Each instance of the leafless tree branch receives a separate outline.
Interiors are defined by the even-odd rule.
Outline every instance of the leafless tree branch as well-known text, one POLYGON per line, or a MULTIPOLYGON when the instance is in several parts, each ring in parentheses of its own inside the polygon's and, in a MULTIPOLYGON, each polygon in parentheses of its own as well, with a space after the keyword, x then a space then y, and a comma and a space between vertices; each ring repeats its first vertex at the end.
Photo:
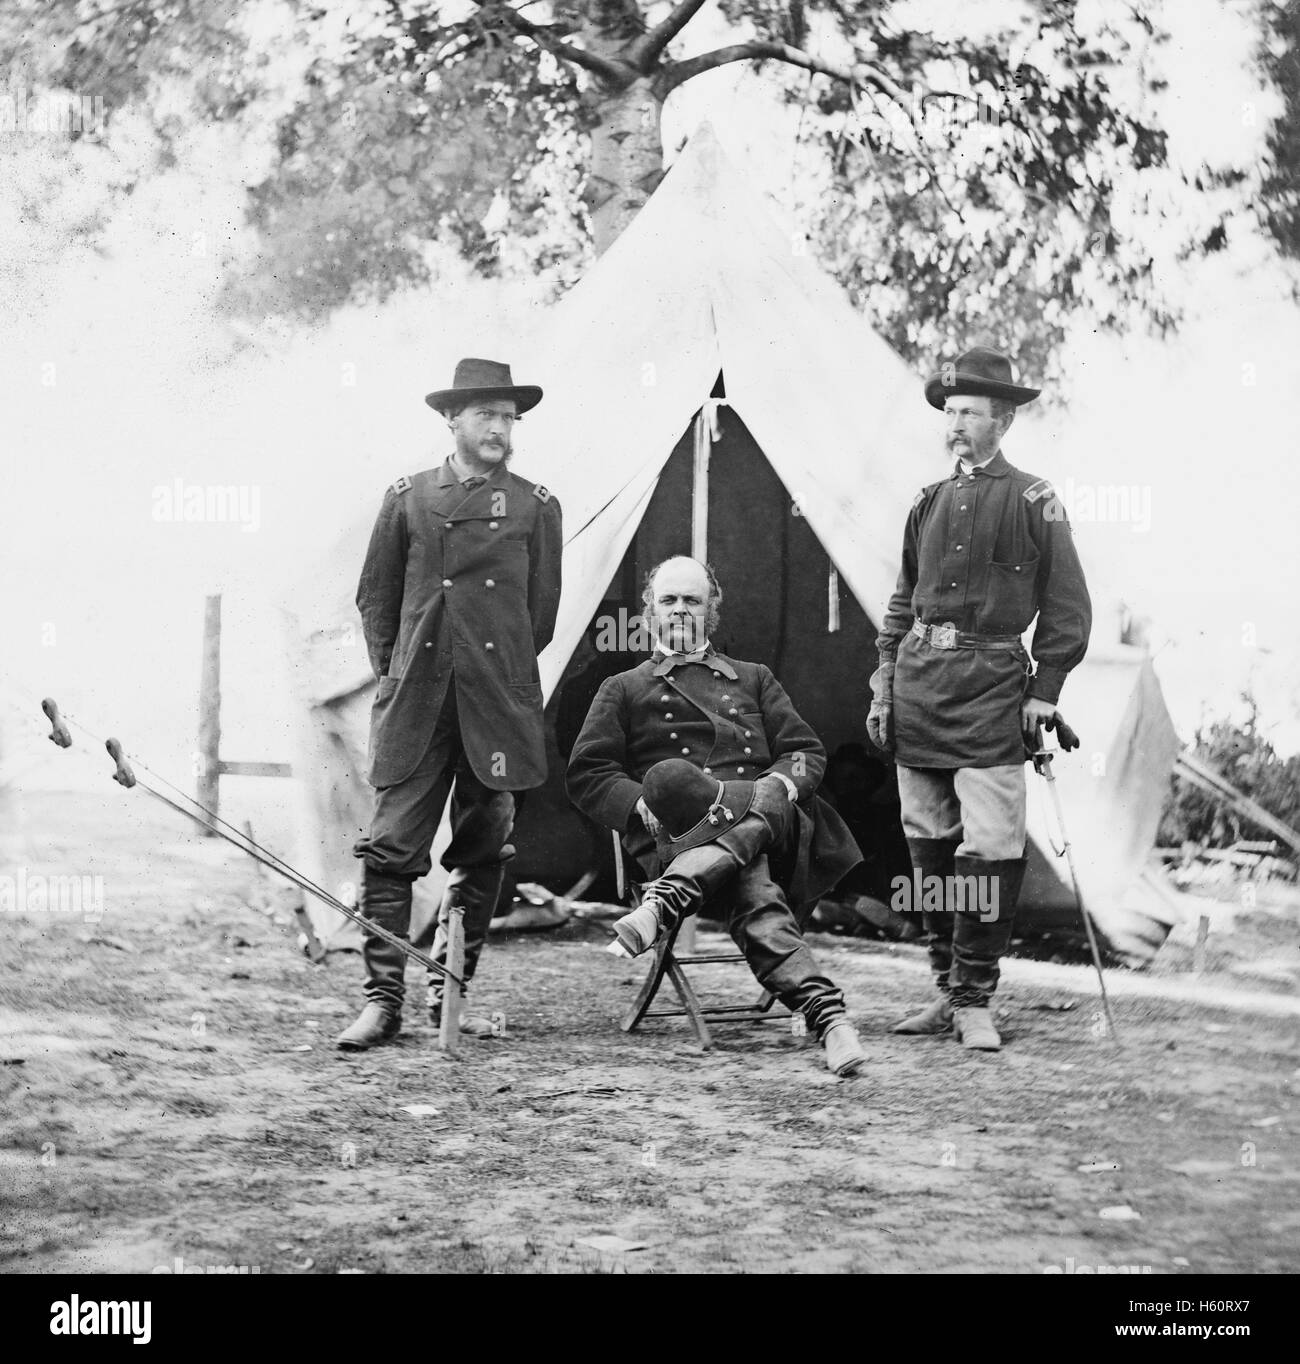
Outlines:
POLYGON ((889 75, 876 66, 865 63, 850 67, 821 60, 802 50, 777 41, 759 39, 728 46, 672 64, 665 69, 660 79, 661 92, 665 95, 682 83, 702 73, 730 63, 751 60, 776 60, 847 83, 873 87, 900 105, 907 105, 911 97, 889 75))
POLYGON ((627 84, 627 72, 617 65, 557 38, 545 27, 532 23, 508 5, 498 3, 494 0, 475 0, 482 9, 499 12, 504 21, 515 31, 531 38, 541 47, 561 60, 586 70, 606 82, 617 84, 627 84))
POLYGON ((632 43, 628 50, 629 60, 644 74, 648 74, 667 46, 696 14, 706 0, 680 0, 666 18, 632 43))

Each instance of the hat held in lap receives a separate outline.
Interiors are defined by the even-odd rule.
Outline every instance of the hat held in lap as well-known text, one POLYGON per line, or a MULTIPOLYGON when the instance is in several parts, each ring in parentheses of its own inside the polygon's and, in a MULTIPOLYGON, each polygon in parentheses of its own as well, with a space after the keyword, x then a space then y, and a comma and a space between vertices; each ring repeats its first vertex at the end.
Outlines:
POLYGON ((642 796, 646 805, 662 826, 660 837, 671 856, 714 840, 729 829, 747 814, 754 800, 754 782, 742 780, 719 782, 683 759, 669 759, 657 763, 646 772, 642 785, 642 796))

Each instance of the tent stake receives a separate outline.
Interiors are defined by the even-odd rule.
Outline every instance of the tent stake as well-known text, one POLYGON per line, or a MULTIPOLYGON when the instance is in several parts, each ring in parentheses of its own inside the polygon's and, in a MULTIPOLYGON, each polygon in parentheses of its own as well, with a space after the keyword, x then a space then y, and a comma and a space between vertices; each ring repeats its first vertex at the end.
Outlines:
POLYGON ((458 1054, 460 1037, 460 1016, 462 997, 461 981, 464 965, 464 908, 458 905, 449 905, 446 928, 447 938, 447 975, 444 982, 439 1040, 440 1049, 453 1056, 458 1054))

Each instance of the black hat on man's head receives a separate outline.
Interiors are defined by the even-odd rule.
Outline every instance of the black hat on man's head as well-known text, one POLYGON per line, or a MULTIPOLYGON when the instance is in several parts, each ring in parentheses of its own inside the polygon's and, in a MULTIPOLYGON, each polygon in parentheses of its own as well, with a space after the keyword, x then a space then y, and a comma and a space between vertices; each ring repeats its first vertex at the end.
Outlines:
POLYGON ((732 827, 749 811, 754 798, 754 782, 741 780, 722 782, 710 776, 683 759, 668 759, 655 764, 645 774, 642 784, 642 800, 662 825, 660 844, 666 843, 668 857, 712 841, 732 827))
POLYGON ((1039 396, 1041 389, 1024 387, 1015 383, 1012 364, 1008 357, 990 348, 975 347, 961 355, 955 362, 947 362, 925 382, 925 398, 932 407, 943 410, 947 397, 966 394, 1008 400, 1017 406, 1030 402, 1039 396))
POLYGON ((537 405, 543 396, 541 387, 533 385, 514 385, 508 364, 477 358, 468 358, 460 360, 456 367, 451 388, 428 393, 425 399, 427 405, 445 414, 449 406, 462 407, 467 403, 482 399, 513 399, 516 403, 517 413, 522 414, 537 405))

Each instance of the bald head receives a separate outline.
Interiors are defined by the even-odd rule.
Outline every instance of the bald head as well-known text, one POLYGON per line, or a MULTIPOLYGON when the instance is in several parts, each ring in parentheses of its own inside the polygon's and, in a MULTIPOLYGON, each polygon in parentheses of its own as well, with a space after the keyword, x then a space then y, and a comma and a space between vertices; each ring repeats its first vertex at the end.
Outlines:
POLYGON ((711 569, 697 560, 684 556, 677 556, 661 562, 648 576, 643 598, 645 615, 658 641, 669 649, 689 652, 700 646, 717 627, 721 590, 711 569))

